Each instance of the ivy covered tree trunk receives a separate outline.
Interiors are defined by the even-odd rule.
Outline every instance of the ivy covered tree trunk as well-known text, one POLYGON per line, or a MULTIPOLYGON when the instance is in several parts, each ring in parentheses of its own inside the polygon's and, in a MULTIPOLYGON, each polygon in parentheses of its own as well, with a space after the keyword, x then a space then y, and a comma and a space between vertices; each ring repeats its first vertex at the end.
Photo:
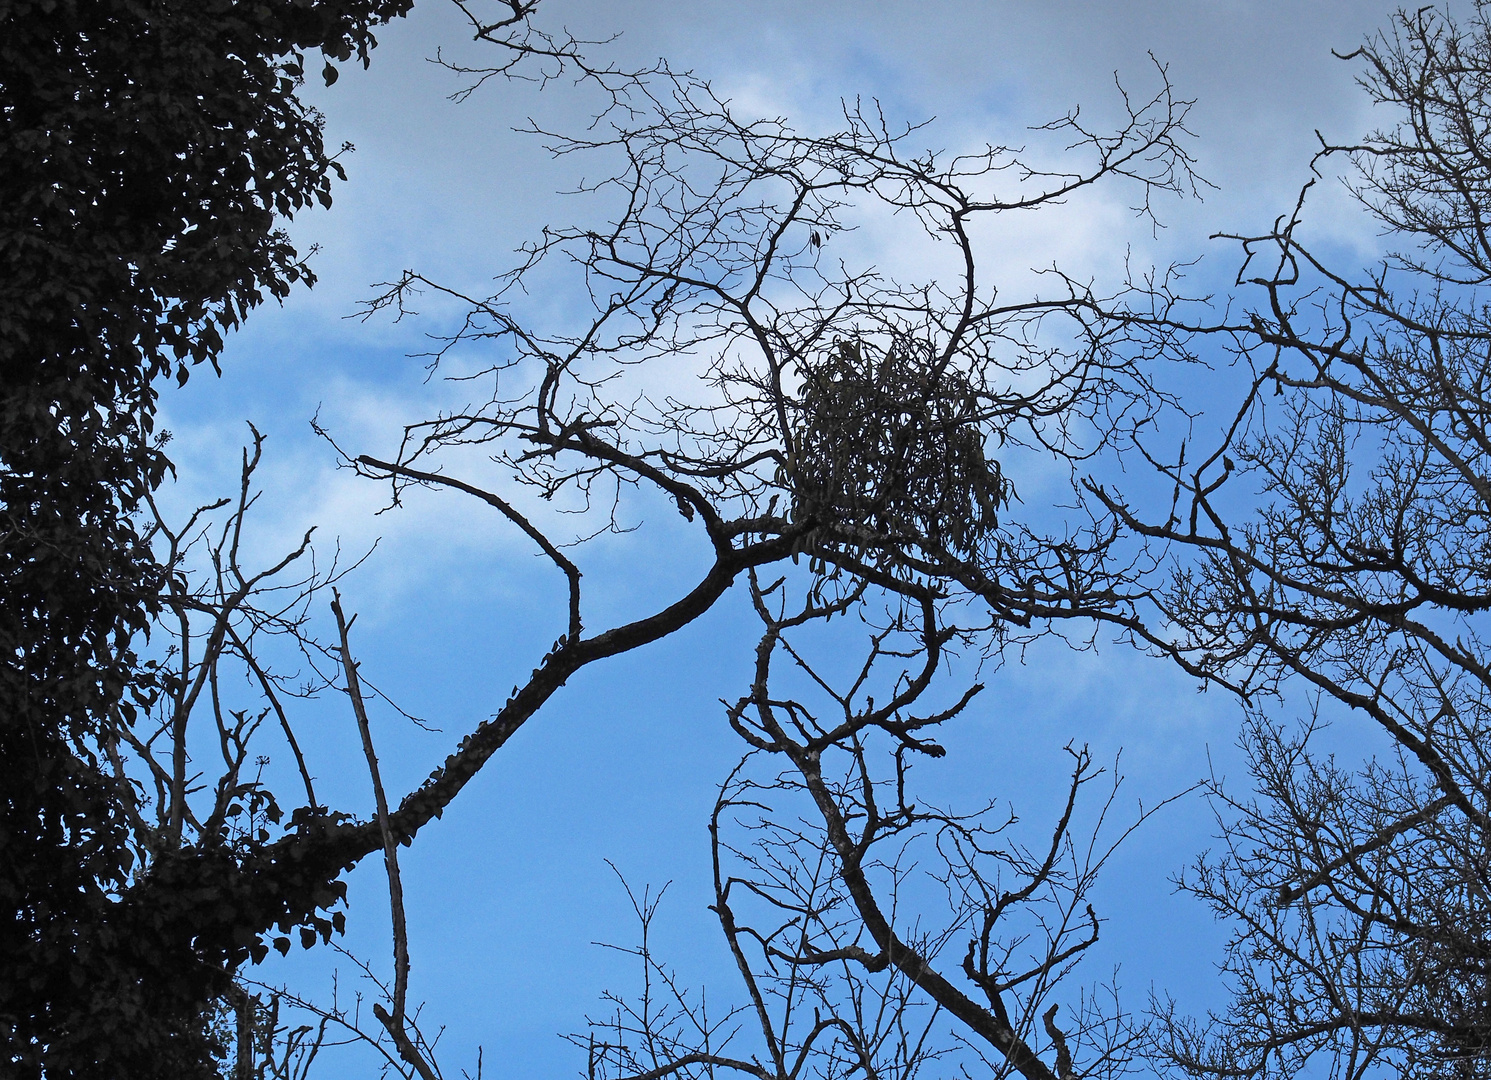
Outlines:
POLYGON ((280 297, 310 273, 276 222, 313 202, 328 204, 334 163, 324 150, 320 115, 297 99, 307 48, 329 60, 368 59, 374 25, 407 12, 413 0, 276 0, 250 5, 224 0, 0 0, 0 909, 0 1041, 0 1070, 11 1076, 188 1076, 216 1072, 206 1006, 231 975, 223 959, 117 898, 142 879, 128 841, 132 792, 108 761, 122 730, 152 698, 171 687, 134 649, 160 603, 161 572, 134 515, 170 467, 154 424, 157 381, 170 374, 183 384, 192 365, 217 362, 225 334, 268 295, 280 297))

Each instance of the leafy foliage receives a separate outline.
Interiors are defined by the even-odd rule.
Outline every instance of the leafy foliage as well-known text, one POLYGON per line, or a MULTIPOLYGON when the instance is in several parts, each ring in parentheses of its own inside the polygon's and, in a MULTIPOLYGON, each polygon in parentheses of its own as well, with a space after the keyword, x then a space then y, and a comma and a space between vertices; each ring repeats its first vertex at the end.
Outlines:
POLYGON ((998 511, 1011 495, 998 463, 986 457, 978 394, 929 349, 909 340, 896 343, 878 360, 865 356, 859 341, 840 341, 822 363, 808 371, 796 407, 794 486, 796 516, 814 515, 841 529, 861 529, 898 536, 926 538, 957 553, 972 553, 998 525, 998 511))
MULTIPOLYGON (((150 0, 16 0, 0 4, 0 504, 0 793, 0 898, 17 914, 0 926, 8 977, 0 982, 0 1023, 6 1072, 17 1076, 192 1075, 211 1067, 202 1004, 226 976, 177 921, 190 893, 144 917, 117 899, 135 871, 123 817, 133 795, 106 765, 120 733, 170 682, 131 647, 158 607, 162 576, 132 515, 170 468, 154 426, 157 379, 171 372, 184 384, 191 365, 217 362, 225 334, 268 297, 281 298, 311 274, 276 219, 330 198, 331 179, 341 170, 323 146, 321 117, 298 98, 308 48, 335 60, 368 59, 374 25, 408 11, 413 0, 275 0, 255 4, 150 0)), ((166 863, 150 872, 150 888, 165 891, 166 863)))

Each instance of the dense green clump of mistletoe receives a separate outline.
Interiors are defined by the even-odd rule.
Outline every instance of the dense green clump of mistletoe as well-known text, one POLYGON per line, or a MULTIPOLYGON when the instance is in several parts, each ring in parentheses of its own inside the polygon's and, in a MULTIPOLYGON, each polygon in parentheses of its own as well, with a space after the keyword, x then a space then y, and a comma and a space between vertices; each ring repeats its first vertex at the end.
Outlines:
POLYGON ((859 341, 843 340, 805 374, 795 410, 793 489, 796 517, 810 516, 846 538, 880 536, 927 545, 968 559, 998 527, 998 512, 1011 498, 1010 484, 985 448, 990 437, 975 388, 963 376, 939 363, 933 351, 908 340, 894 342, 877 360, 859 341))

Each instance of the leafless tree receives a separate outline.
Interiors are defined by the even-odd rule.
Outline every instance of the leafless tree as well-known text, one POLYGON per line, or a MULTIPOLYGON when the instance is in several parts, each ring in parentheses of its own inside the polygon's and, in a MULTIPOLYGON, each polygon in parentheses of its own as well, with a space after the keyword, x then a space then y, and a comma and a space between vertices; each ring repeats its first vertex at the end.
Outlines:
POLYGON ((1308 738, 1255 715, 1245 733, 1256 794, 1242 801, 1214 784, 1222 849, 1199 860, 1178 884, 1209 904, 1233 928, 1223 967, 1232 996, 1229 1005, 1203 1022, 1190 1018, 1169 998, 1159 1003, 1158 1048, 1164 1058, 1191 1075, 1295 1074, 1320 1068, 1334 1075, 1480 1076, 1485 1074, 1487 1047, 1487 855, 1483 833, 1458 813, 1406 752, 1353 769, 1309 751, 1308 738))
POLYGON ((1259 706, 1294 685, 1376 723, 1397 748, 1397 756, 1356 769, 1323 758, 1285 728, 1256 716, 1245 735, 1259 789, 1256 800, 1219 794, 1224 849, 1183 881, 1237 927, 1226 961, 1234 1003, 1204 1025, 1184 1022, 1167 1006, 1169 1058, 1193 1075, 1294 1075, 1311 1063, 1336 1075, 1486 1075, 1489 1010, 1485 989, 1488 816, 1487 755, 1491 668, 1486 652, 1491 448, 1487 390, 1491 337, 1482 290, 1491 274, 1486 232, 1488 91, 1491 87, 1491 9, 1479 1, 1464 24, 1433 8, 1399 12, 1390 30, 1344 58, 1362 64, 1361 86, 1397 120, 1356 145, 1322 145, 1316 166, 1350 161, 1349 188, 1398 247, 1374 273, 1341 273, 1306 245, 1307 188, 1295 210, 1262 235, 1238 237, 1247 256, 1238 280, 1242 318, 1155 321, 1156 334, 1199 351, 1225 344, 1252 379, 1245 399, 1219 440, 1194 439, 1179 451, 1139 444, 1175 492, 1171 505, 1157 513, 1094 483, 1089 490, 1118 523, 1167 548, 1175 569, 1145 641, 1259 706))
POLYGON ((867 614, 864 581, 815 582, 797 605, 789 604, 786 579, 762 586, 752 574, 752 597, 763 626, 752 687, 726 711, 749 751, 722 787, 710 824, 714 858, 714 910, 741 980, 739 1004, 712 1017, 648 948, 646 933, 656 907, 641 903, 643 986, 638 997, 611 996, 615 1012, 572 1040, 587 1047, 593 1077, 698 1077, 731 1071, 761 1078, 914 1077, 930 1066, 939 1073, 1019 1075, 1037 1080, 1123 1075, 1132 1064, 1144 1030, 1117 1003, 1116 988, 1057 988, 1099 937, 1101 921, 1089 898, 1097 876, 1115 847, 1147 814, 1111 838, 1101 835, 1118 790, 1115 777, 1094 809, 1078 805, 1102 773, 1086 748, 1067 747, 1073 764, 1063 810, 1032 848, 1018 838, 1016 815, 993 804, 962 814, 914 799, 913 761, 944 756, 937 730, 958 718, 983 687, 975 682, 956 694, 935 684, 948 645, 965 638, 931 588, 905 586, 867 643, 862 664, 837 686, 812 658, 815 651, 842 668, 843 637, 827 633, 831 618, 867 614), (1058 1025, 1059 995, 1069 1008, 1058 1025))
MULTIPOLYGON (((766 779, 746 768, 725 785, 715 819, 718 909, 762 1038, 754 1064, 728 1057, 712 1023, 678 996, 676 1013, 620 1012, 611 1037, 586 1038, 598 1075, 655 1075, 733 1065, 764 1076, 839 1075, 859 1069, 908 1075, 947 1048, 913 1035, 913 1015, 949 1017, 968 1059, 1038 1078, 1123 1070, 1134 1034, 1126 1018, 1081 998, 1065 1031, 1046 999, 1098 930, 1085 900, 1106 852, 1074 837, 1069 808, 1038 853, 999 840, 992 818, 915 809, 901 785, 885 796, 876 740, 883 738, 902 786, 908 754, 938 752, 919 731, 954 718, 974 692, 920 720, 910 716, 956 638, 975 652, 1060 624, 1130 618, 1139 567, 1109 561, 1112 532, 1074 530, 1053 536, 1021 522, 1000 447, 1080 462, 1143 423, 1162 400, 1150 377, 1148 339, 1109 317, 1116 299, 1053 273, 1051 295, 1008 301, 984 278, 971 228, 978 218, 1050 208, 1097 182, 1129 184, 1144 219, 1156 194, 1188 192, 1195 182, 1182 142, 1185 111, 1160 72, 1157 92, 1140 102, 1122 96, 1126 119, 1114 134, 1093 132, 1074 113, 1037 131, 1057 141, 1061 171, 1038 170, 1002 146, 953 157, 914 149, 920 128, 894 125, 875 106, 846 105, 842 130, 825 137, 799 135, 780 120, 743 120, 703 82, 666 72, 640 84, 603 136, 550 137, 555 153, 622 163, 618 174, 587 189, 615 213, 604 228, 548 229, 493 298, 476 298, 410 271, 368 305, 406 318, 421 292, 436 291, 465 305, 466 317, 428 359, 436 369, 481 350, 482 368, 452 373, 488 396, 407 429, 395 455, 342 453, 349 468, 390 483, 394 506, 414 484, 477 500, 527 536, 564 583, 562 634, 492 719, 474 728, 426 782, 370 820, 287 837, 265 855, 339 867, 380 849, 394 856, 579 669, 681 630, 745 577, 765 625, 757 686, 729 712, 752 766, 777 761, 766 779), (578 542, 625 529, 663 508, 699 538, 702 569, 679 594, 618 625, 591 630, 578 542), (844 717, 817 729, 799 704, 772 696, 768 668, 788 648, 786 631, 881 606, 887 613, 853 689, 831 696, 844 717), (856 214, 898 215, 913 220, 953 269, 944 281, 917 285, 834 256, 856 214), (901 874, 893 850, 918 836, 939 850, 951 915, 931 937, 896 917, 901 874), (538 332, 523 315, 522 292, 573 266, 582 275, 595 310, 575 330, 538 332), (759 585, 757 572, 783 563, 808 600, 789 616, 784 583, 759 585), (758 903, 799 917, 789 935, 738 912, 758 903), (820 825, 785 826, 774 803, 815 807, 820 825), (863 696, 884 667, 905 662, 878 706, 863 696), (964 934, 973 946, 945 972, 936 966, 943 946, 964 934), (739 847, 723 833, 739 826, 761 842, 739 847), (819 1010, 810 1031, 796 1026, 808 1006, 819 1010), (736 823, 745 802, 764 816, 736 823)), ((1075 749, 1070 802, 1096 775, 1087 751, 1075 749)), ((678 550, 677 528, 655 528, 656 541, 678 550)), ((644 967, 662 979, 665 969, 643 948, 644 967)))
MULTIPOLYGON (((410 271, 368 305, 406 317, 421 289, 463 301, 467 315, 429 359, 437 367, 480 349, 482 369, 451 372, 485 396, 406 430, 395 454, 342 453, 346 466, 389 485, 394 506, 415 484, 477 501, 526 537, 562 580, 557 639, 491 718, 465 733, 420 786, 395 798, 383 789, 347 613, 333 592, 338 641, 318 645, 304 620, 337 573, 304 575, 271 605, 279 577, 308 556, 308 544, 257 576, 239 567, 256 449, 218 531, 159 529, 173 560, 206 549, 207 578, 174 577, 179 683, 153 734, 128 747, 155 784, 157 821, 139 818, 150 866, 128 903, 148 908, 185 877, 231 900, 184 927, 192 948, 224 968, 340 930, 343 871, 377 851, 385 857, 393 931, 393 978, 380 982, 369 1033, 355 1008, 315 1006, 316 1024, 280 1031, 314 1055, 328 1024, 380 1046, 391 1069, 429 1080, 441 1072, 406 1000, 410 965, 397 852, 582 668, 680 631, 744 579, 764 624, 757 682, 728 715, 752 753, 724 788, 715 818, 717 907, 761 1032, 757 1075, 911 1073, 944 1052, 1041 1079, 1123 1071, 1134 1033, 1126 1016, 1081 997, 1059 1025, 1052 989, 1099 931, 1086 899, 1107 852, 1073 833, 1073 807, 1098 770, 1076 747, 1067 809, 1035 850, 1003 837, 997 818, 920 808, 905 795, 907 755, 938 753, 929 729, 956 717, 975 689, 919 718, 913 714, 955 641, 974 654, 1056 627, 1132 621, 1145 566, 1114 560, 1114 532, 1027 524, 1001 457, 1020 451, 1077 463, 1132 435, 1165 400, 1151 378, 1152 336, 1110 315, 1122 298, 1151 299, 1123 282, 1107 294, 1053 272, 1049 294, 1009 300, 985 277, 972 233, 977 219, 1053 208, 1094 184, 1124 184, 1142 221, 1158 195, 1187 193, 1197 183, 1184 147, 1186 108, 1159 69, 1153 95, 1121 99, 1116 131, 1095 131, 1075 112, 1035 131, 1053 145, 1058 166, 1041 170, 1004 146, 953 156, 919 149, 920 127, 894 124, 875 105, 847 104, 838 133, 802 136, 781 120, 743 120, 704 83, 665 71, 615 84, 617 107, 583 140, 549 135, 558 155, 591 154, 619 170, 588 190, 614 214, 605 227, 546 230, 494 298, 471 297, 410 271), (321 806, 295 740, 292 698, 255 645, 272 632, 293 641, 321 689, 347 692, 371 782, 375 812, 359 816, 321 806), (675 596, 597 630, 584 585, 585 540, 628 529, 660 509, 679 516, 702 552, 700 572, 675 596), (835 254, 864 214, 913 221, 950 272, 933 282, 913 282, 835 254), (840 692, 788 640, 805 625, 867 617, 865 674, 840 692), (924 842, 937 852, 947 915, 941 930, 924 930, 898 906, 910 867, 894 852, 924 842), (541 332, 518 304, 522 290, 575 270, 594 308, 571 327, 541 332), (248 773, 250 737, 266 722, 278 727, 306 788, 297 808, 248 773), (785 654, 843 715, 818 725, 798 696, 776 698, 769 669, 785 654), (211 706, 225 764, 209 795, 193 768, 199 710, 211 706), (261 703, 239 712, 222 690, 222 665, 233 664, 261 703), (953 1019, 954 1051, 914 1034, 938 1016, 953 1019), (793 806, 817 813, 815 825, 785 823, 793 806), (756 573, 772 566, 785 581, 762 586, 756 573), (788 579, 806 605, 788 612, 788 579), (809 1031, 800 1027, 804 1007, 820 1010, 809 1031), (940 959, 955 939, 967 955, 940 959)), ((701 1016, 692 1051, 644 1008, 656 1069, 714 1068, 711 1027, 701 1016)), ((592 1067, 613 1076, 636 1072, 634 1050, 596 1044, 592 1067)), ((300 1000, 285 994, 234 1006, 243 1015, 300 1000)), ((642 533, 673 553, 680 545, 677 525, 642 533)))
MULTIPOLYGON (((1404 119, 1354 146, 1323 145, 1316 166, 1350 160, 1355 194, 1404 246, 1373 273, 1341 274, 1305 245, 1307 197, 1263 235, 1244 236, 1238 300, 1221 318, 1193 317, 1166 279, 1102 291, 1054 271, 1046 294, 1009 301, 984 279, 971 222, 1048 207, 1099 181, 1130 183, 1142 215, 1155 195, 1195 184, 1182 143, 1185 108, 1165 83, 1112 134, 1095 133, 1075 113, 1041 130, 1063 144, 1059 170, 1040 170, 1002 146, 954 157, 917 149, 922 132, 856 102, 830 137, 801 136, 783 121, 742 119, 704 83, 664 71, 634 85, 598 135, 550 138, 554 152, 620 163, 587 190, 611 208, 606 226, 548 230, 493 297, 474 296, 409 271, 369 306, 407 316, 423 290, 460 302, 466 315, 429 358, 436 368, 482 352, 473 403, 408 428, 393 455, 343 454, 348 467, 390 484, 394 504, 415 484, 479 500, 528 537, 564 580, 562 634, 492 720, 471 731, 428 781, 367 821, 312 817, 243 865, 257 870, 291 858, 329 878, 371 852, 385 851, 398 926, 396 854, 579 669, 684 628, 744 577, 764 627, 754 685, 726 711, 750 753, 723 787, 714 817, 715 911, 741 977, 742 1007, 710 1013, 650 950, 651 897, 638 901, 644 988, 580 1036, 593 1077, 914 1075, 928 1065, 1046 1078, 1124 1072, 1142 1034, 1168 1065, 1196 1076, 1329 1073, 1487 1074, 1487 685, 1487 375, 1486 104, 1491 18, 1482 3, 1463 26, 1430 8, 1407 14, 1357 53, 1366 90, 1404 119), (910 759, 939 752, 934 728, 957 717, 976 689, 940 700, 939 663, 954 648, 994 655, 1029 635, 1107 623, 1257 707, 1298 684, 1377 723, 1399 752, 1356 769, 1338 764, 1258 711, 1244 730, 1257 790, 1251 799, 1214 785, 1223 847, 1181 880, 1236 926, 1225 966, 1234 1004, 1200 1023, 1162 1001, 1150 1029, 1084 992, 1062 1018, 1057 985, 1102 927, 1086 903, 1109 848, 1071 824, 1093 764, 1076 746, 1068 807, 1037 848, 1023 847, 997 816, 938 810, 909 795, 910 759), (633 528, 662 509, 699 540, 703 569, 676 598, 596 633, 582 587, 583 540, 633 528), (1085 490, 1093 521, 1054 533, 1023 519, 1008 461, 1032 452, 1077 465, 1111 447, 1154 464, 1174 497, 1157 511, 1094 481, 1085 490), (1160 449, 1146 425, 1175 404, 1156 383, 1157 360, 1192 358, 1220 343, 1251 376, 1243 402, 1212 445, 1160 449), (842 255, 851 222, 878 214, 916 221, 949 270, 910 282, 842 255), (595 308, 574 327, 539 331, 521 300, 570 268, 582 274, 595 308), (865 619, 865 666, 845 687, 799 645, 834 619, 865 619), (918 850, 935 852, 944 901, 936 920, 913 870, 918 850)), ((398 1043, 406 960, 397 959, 384 1028, 398 1043)))
MULTIPOLYGON (((138 702, 142 715, 132 724, 119 720, 99 747, 127 798, 120 807, 132 846, 134 885, 121 901, 118 933, 127 933, 135 913, 182 932, 184 956, 164 958, 185 1010, 215 998, 219 1036, 228 1054, 225 1067, 233 1077, 299 1077, 320 1046, 316 1025, 295 1028, 280 1023, 278 1002, 257 997, 232 979, 240 950, 263 955, 271 945, 260 941, 253 920, 238 927, 241 940, 224 940, 202 919, 183 915, 178 903, 194 911, 219 905, 232 915, 235 898, 221 873, 282 833, 287 803, 299 817, 323 811, 292 723, 298 705, 335 684, 335 665, 308 632, 315 598, 353 568, 336 560, 318 567, 309 532, 280 557, 256 569, 250 556, 253 512, 262 496, 255 479, 263 454, 263 436, 250 426, 251 445, 244 450, 235 495, 199 507, 177 525, 150 496, 151 540, 160 554, 165 590, 150 663, 160 671, 165 694, 138 702), (265 771, 270 752, 292 763, 299 790, 278 790, 265 771), (151 894, 160 904, 153 912, 138 899, 151 894)), ((298 922, 303 940, 327 940, 344 926, 344 913, 327 911, 325 917, 283 921, 272 945, 284 951, 298 922)), ((161 997, 154 1005, 164 1010, 178 1004, 161 997)))
POLYGON ((215 988, 210 1020, 225 1054, 223 1069, 234 1080, 304 1080, 324 1046, 353 1041, 369 1044, 393 1065, 430 1079, 438 1076, 432 1045, 405 1004, 409 964, 396 849, 384 845, 394 927, 395 977, 381 982, 365 961, 348 956, 373 990, 370 1013, 380 1026, 367 1025, 360 1014, 364 995, 356 993, 351 1007, 259 983, 238 967, 240 953, 259 960, 272 948, 286 954, 296 930, 302 947, 329 941, 344 929, 346 912, 332 909, 345 892, 338 882, 326 882, 316 912, 284 912, 268 927, 256 921, 264 916, 235 910, 234 871, 284 834, 286 802, 295 806, 289 825, 326 813, 295 731, 296 715, 308 700, 330 692, 346 692, 382 821, 388 811, 367 718, 365 688, 349 646, 351 622, 342 611, 337 586, 358 564, 318 567, 309 531, 289 552, 261 570, 250 569, 246 550, 255 547, 253 512, 263 495, 255 480, 264 452, 264 437, 251 426, 235 495, 198 507, 178 527, 152 498, 155 541, 167 574, 166 611, 157 628, 157 657, 168 692, 147 705, 144 723, 119 726, 120 740, 104 744, 107 760, 133 798, 123 809, 130 827, 137 878, 146 889, 188 886, 186 903, 236 913, 236 941, 214 940, 212 921, 199 919, 189 930, 198 976, 215 988), (328 592, 340 638, 329 647, 312 634, 313 616, 328 592), (270 755, 291 759, 298 789, 275 785, 270 755))
MULTIPOLYGON (((669 634, 705 611, 746 571, 793 557, 884 585, 933 578, 984 597, 1000 626, 1123 609, 1129 568, 1104 565, 1110 538, 1097 532, 1049 538, 1001 519, 1013 497, 993 449, 1019 445, 1067 459, 1089 456, 1156 407, 1157 393, 1097 294, 1056 275, 1054 297, 1004 303, 981 277, 969 225, 977 217, 1039 210, 1099 181, 1130 181, 1145 215, 1154 193, 1188 188, 1193 174, 1180 142, 1185 109, 1165 83, 1113 136, 1090 133, 1074 114, 1044 129, 1066 141, 1070 172, 1042 173, 998 147, 948 159, 907 150, 917 128, 895 130, 876 111, 850 106, 843 131, 828 137, 797 136, 781 121, 742 122, 703 83, 674 76, 648 84, 648 122, 616 126, 610 139, 555 141, 556 153, 609 152, 624 162, 625 174, 597 185, 619 211, 604 230, 549 230, 495 298, 475 300, 410 271, 369 306, 406 315, 420 290, 438 290, 469 306, 463 324, 430 359, 479 345, 497 358, 467 380, 491 385, 490 399, 409 427, 392 459, 347 454, 345 461, 364 475, 391 481, 395 504, 410 484, 446 489, 484 502, 532 540, 566 582, 565 632, 507 704, 389 817, 396 832, 407 837, 444 806, 492 753, 579 667, 669 634), (707 568, 681 597, 632 622, 587 635, 579 567, 567 553, 569 541, 629 527, 627 514, 662 500, 692 525, 709 557, 707 568), (854 270, 829 256, 848 206, 913 216, 955 266, 955 277, 939 284, 904 285, 873 269, 854 270), (573 333, 542 335, 518 320, 506 303, 555 258, 580 267, 595 305, 595 316, 573 333), (442 462, 472 447, 511 480, 504 494, 442 462), (977 190, 1009 178, 1010 193, 977 190), (549 507, 583 516, 579 529, 549 507)), ((348 853, 374 843, 370 826, 347 838, 348 853)))

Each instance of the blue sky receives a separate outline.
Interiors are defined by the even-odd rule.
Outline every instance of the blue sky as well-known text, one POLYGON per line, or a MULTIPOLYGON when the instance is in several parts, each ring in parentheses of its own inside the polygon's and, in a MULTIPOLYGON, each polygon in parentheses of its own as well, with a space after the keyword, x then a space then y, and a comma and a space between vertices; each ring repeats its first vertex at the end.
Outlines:
MULTIPOLYGON (((166 501, 181 508, 231 484, 247 420, 269 435, 254 543, 266 555, 314 523, 322 551, 379 549, 343 587, 346 606, 361 613, 354 642, 368 677, 439 732, 423 732, 385 708, 374 712, 375 731, 390 792, 409 790, 470 727, 493 712, 562 628, 562 582, 500 521, 439 493, 416 493, 400 511, 378 516, 387 492, 336 468, 331 450, 309 432, 313 413, 352 452, 390 453, 402 424, 462 395, 409 359, 450 312, 433 300, 419 320, 347 319, 372 286, 408 268, 479 291, 545 223, 569 224, 594 211, 557 191, 575 184, 576 164, 552 161, 531 138, 511 131, 531 115, 548 127, 582 126, 596 100, 582 88, 495 83, 461 106, 446 99, 459 84, 427 60, 439 48, 470 51, 452 7, 428 0, 383 35, 368 73, 348 67, 334 88, 308 91, 327 117, 328 142, 356 144, 332 210, 305 215, 290 230, 303 247, 316 243, 319 286, 257 313, 229 346, 220 380, 201 374, 162 400, 180 476, 166 501)), ((921 3, 578 3, 550 0, 540 17, 586 38, 623 37, 596 53, 624 64, 661 57, 708 78, 744 110, 787 117, 805 132, 831 125, 841 98, 876 97, 897 117, 938 117, 927 141, 937 146, 1026 141, 1025 128, 1079 105, 1099 119, 1114 109, 1113 75, 1140 89, 1154 83, 1152 54, 1195 107, 1190 125, 1200 172, 1218 186, 1204 200, 1160 207, 1168 228, 1156 238, 1104 195, 990 233, 991 262, 1015 291, 1049 261, 1103 278, 1126 258, 1160 262, 1206 255, 1196 279, 1224 283, 1234 254, 1209 233, 1262 227, 1291 206, 1319 130, 1344 142, 1374 122, 1348 65, 1334 59, 1382 21, 1390 5, 1373 2, 921 3)), ((585 1060, 556 1033, 580 1030, 603 989, 629 990, 631 970, 592 941, 630 942, 634 927, 608 859, 635 885, 673 883, 657 927, 660 953, 721 1001, 738 993, 710 913, 706 823, 716 786, 739 753, 717 700, 743 691, 756 631, 740 595, 673 638, 580 675, 514 739, 404 857, 414 962, 411 994, 438 1028, 448 1076, 472 1067, 480 1043, 491 1075, 575 1075, 585 1060)), ((1128 777, 1118 806, 1152 805, 1216 768, 1235 771, 1236 706, 1116 644, 1077 654, 1048 641, 1002 669, 950 738, 948 762, 928 769, 928 781, 946 802, 1008 801, 1036 824, 1063 790, 1063 744, 1084 741, 1128 777)), ((1167 880, 1207 845, 1212 823, 1204 803, 1194 799, 1167 809, 1129 842, 1106 876, 1098 908, 1111 921, 1083 976, 1104 979, 1118 963, 1130 1005, 1141 1008, 1152 984, 1197 1010, 1216 1001, 1212 969, 1222 933, 1194 901, 1174 895, 1167 880)), ((594 623, 678 590, 694 558, 669 521, 586 549, 585 571, 596 590, 594 623)), ((324 799, 364 815, 372 806, 351 717, 340 699, 306 704, 300 734, 324 799)), ((347 946, 388 972, 387 907, 380 867, 371 858, 353 876, 347 946)), ((1372 257, 1377 237, 1336 188, 1326 188, 1309 218, 1317 242, 1359 262, 1372 257)), ((343 996, 355 980, 345 961, 323 949, 251 973, 325 999, 338 966, 343 996)), ((855 241, 869 259, 900 258, 893 227, 869 223, 855 241)), ((527 300, 531 316, 562 324, 580 300, 561 291, 527 300)), ((362 1075, 367 1058, 353 1052, 327 1059, 323 1076, 362 1075)), ((1030 503, 1047 492, 1035 467, 1016 482, 1030 503)), ((1197 401, 1218 392, 1198 382, 1197 401)))

